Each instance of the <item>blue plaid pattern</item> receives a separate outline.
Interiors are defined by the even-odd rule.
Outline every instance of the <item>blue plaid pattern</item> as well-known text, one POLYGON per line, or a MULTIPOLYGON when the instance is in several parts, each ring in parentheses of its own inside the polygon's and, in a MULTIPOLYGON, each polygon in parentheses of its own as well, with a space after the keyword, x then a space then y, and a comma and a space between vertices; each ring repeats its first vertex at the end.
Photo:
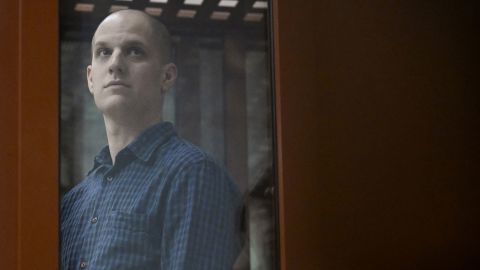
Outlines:
POLYGON ((163 269, 167 270, 186 269, 231 269, 234 262, 241 248, 240 221, 241 197, 235 185, 225 171, 199 149, 178 137, 170 123, 164 122, 149 128, 128 146, 118 153, 114 167, 107 146, 96 156, 93 169, 89 172, 86 178, 64 196, 61 207, 61 261, 62 269, 163 269))

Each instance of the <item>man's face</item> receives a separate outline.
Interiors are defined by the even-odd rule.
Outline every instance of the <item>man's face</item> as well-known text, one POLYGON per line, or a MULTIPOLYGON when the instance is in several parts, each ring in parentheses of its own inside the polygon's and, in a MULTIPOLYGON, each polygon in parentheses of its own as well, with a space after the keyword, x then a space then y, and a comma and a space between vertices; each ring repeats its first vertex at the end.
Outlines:
POLYGON ((168 65, 164 65, 162 56, 158 47, 158 41, 147 19, 143 16, 134 13, 132 14, 114 14, 101 23, 95 34, 92 44, 92 63, 87 68, 87 76, 89 88, 94 98, 97 107, 106 115, 137 118, 161 113, 163 98, 163 91, 165 87, 169 87, 168 65))

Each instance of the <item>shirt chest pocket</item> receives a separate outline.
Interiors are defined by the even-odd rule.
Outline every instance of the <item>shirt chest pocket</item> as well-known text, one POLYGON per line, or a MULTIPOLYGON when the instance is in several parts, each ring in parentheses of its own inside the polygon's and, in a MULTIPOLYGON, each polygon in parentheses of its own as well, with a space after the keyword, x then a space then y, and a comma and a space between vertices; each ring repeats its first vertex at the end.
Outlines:
POLYGON ((160 243, 160 239, 149 233, 150 228, 148 215, 135 213, 130 213, 118 211, 112 211, 106 217, 105 223, 98 235, 98 242, 97 247, 93 255, 95 259, 93 261, 94 269, 152 269, 148 267, 158 264, 159 253, 156 246, 160 243))

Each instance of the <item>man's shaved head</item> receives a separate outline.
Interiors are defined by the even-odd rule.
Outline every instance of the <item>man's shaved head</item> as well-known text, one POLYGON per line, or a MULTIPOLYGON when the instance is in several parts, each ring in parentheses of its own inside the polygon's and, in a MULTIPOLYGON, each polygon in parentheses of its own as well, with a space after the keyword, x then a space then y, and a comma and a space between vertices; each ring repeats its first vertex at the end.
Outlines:
POLYGON ((164 93, 173 87, 177 73, 176 66, 170 62, 170 37, 166 27, 142 11, 132 10, 123 10, 109 15, 100 24, 96 30, 92 40, 92 62, 87 67, 87 80, 89 89, 93 96, 97 106, 105 116, 118 122, 127 123, 133 126, 142 121, 145 126, 155 123, 161 120, 164 93))
POLYGON ((169 33, 166 27, 160 22, 146 13, 142 11, 130 9, 115 12, 107 16, 98 26, 92 39, 92 50, 95 43, 96 34, 101 26, 107 21, 113 19, 136 16, 141 19, 144 19, 146 23, 150 28, 152 34, 162 57, 162 61, 165 64, 171 62, 171 38, 169 33))

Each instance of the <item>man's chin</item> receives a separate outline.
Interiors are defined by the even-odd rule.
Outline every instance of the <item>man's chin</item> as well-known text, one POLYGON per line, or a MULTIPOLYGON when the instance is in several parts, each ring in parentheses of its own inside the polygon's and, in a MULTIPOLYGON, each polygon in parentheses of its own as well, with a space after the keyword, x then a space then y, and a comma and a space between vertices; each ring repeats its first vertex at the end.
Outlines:
POLYGON ((102 102, 96 102, 96 105, 99 110, 105 115, 122 115, 130 113, 130 114, 134 112, 135 111, 131 103, 128 99, 121 95, 116 95, 110 97, 106 100, 102 102))

